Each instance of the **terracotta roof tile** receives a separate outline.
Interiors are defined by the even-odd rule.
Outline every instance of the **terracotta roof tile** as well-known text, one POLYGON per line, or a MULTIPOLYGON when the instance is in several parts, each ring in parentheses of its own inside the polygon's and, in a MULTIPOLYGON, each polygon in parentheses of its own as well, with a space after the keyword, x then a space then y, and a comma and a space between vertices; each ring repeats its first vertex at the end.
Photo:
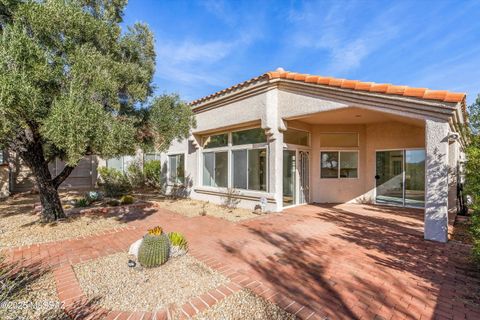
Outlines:
POLYGON ((465 104, 466 93, 461 93, 438 90, 431 90, 424 88, 419 88, 404 86, 398 86, 394 85, 343 79, 330 77, 326 77, 285 71, 280 68, 274 71, 268 72, 260 76, 243 82, 213 94, 191 102, 191 106, 199 103, 238 89, 260 80, 285 79, 312 84, 335 87, 357 91, 370 92, 409 97, 453 103, 460 103, 465 104))

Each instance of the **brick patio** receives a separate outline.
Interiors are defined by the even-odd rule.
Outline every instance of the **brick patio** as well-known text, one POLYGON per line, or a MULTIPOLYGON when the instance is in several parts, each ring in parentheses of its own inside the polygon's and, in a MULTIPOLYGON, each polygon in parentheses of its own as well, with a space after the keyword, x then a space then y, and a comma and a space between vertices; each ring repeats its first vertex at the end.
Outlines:
MULTIPOLYGON (((144 219, 129 222, 127 227, 88 237, 13 249, 9 251, 10 257, 16 260, 22 259, 47 265, 55 270, 58 294, 62 300, 82 297, 82 293, 69 287, 63 280, 72 276, 69 270, 73 264, 127 249, 130 244, 144 234, 147 228, 158 224, 166 229, 183 232, 188 238, 193 254, 213 268, 223 271, 240 287, 246 286, 303 319, 435 319, 480 319, 480 277, 467 262, 468 246, 452 242, 445 244, 423 241, 423 211, 363 205, 342 205, 318 206, 310 205, 290 209, 280 214, 272 214, 238 224, 206 216, 189 218, 160 209, 144 219)), ((218 295, 225 294, 218 290, 183 307, 184 315, 193 315, 200 306, 218 301, 218 295)), ((122 319, 127 315, 111 312, 109 319, 122 319)), ((134 318, 142 314, 130 313, 127 317, 134 318)), ((153 316, 143 313, 143 319, 153 316)), ((162 310, 164 315, 168 316, 168 310, 162 310)), ((224 290, 231 292, 234 287, 224 290)))

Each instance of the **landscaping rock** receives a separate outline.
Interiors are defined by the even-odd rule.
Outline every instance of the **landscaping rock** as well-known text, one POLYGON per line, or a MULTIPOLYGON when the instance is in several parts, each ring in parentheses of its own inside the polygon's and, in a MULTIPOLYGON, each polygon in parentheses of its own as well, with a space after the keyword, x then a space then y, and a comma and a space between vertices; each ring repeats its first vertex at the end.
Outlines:
POLYGON ((133 255, 137 258, 138 258, 138 255, 139 249, 142 243, 143 239, 142 237, 141 239, 139 239, 133 243, 132 244, 129 249, 128 254, 133 255))

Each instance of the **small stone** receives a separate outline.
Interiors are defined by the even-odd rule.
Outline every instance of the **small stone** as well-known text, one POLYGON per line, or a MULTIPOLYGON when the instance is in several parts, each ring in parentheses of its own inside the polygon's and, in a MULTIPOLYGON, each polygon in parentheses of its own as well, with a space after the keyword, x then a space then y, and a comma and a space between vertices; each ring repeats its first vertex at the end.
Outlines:
POLYGON ((139 239, 133 243, 132 244, 129 249, 128 254, 135 256, 135 258, 138 258, 138 252, 143 240, 143 238, 139 239))

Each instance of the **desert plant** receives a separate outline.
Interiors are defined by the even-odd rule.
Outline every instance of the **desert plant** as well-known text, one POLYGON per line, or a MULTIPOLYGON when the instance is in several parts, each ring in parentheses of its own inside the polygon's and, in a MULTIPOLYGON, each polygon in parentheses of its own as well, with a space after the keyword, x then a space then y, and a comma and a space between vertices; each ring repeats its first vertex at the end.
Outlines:
POLYGON ((85 198, 91 202, 94 202, 102 200, 103 196, 100 192, 96 191, 90 191, 86 193, 85 198))
POLYGON ((86 198, 79 198, 81 199, 76 199, 74 203, 74 207, 78 207, 76 208, 83 207, 88 207, 90 205, 90 201, 86 198))
POLYGON ((183 250, 188 250, 188 243, 184 235, 178 232, 170 232, 168 235, 171 245, 174 246, 178 247, 183 250))
POLYGON ((133 196, 129 195, 125 195, 121 197, 120 202, 122 205, 126 205, 133 204, 135 200, 133 196))
POLYGON ((238 197, 238 196, 240 192, 234 188, 228 188, 226 193, 223 196, 223 205, 228 208, 231 209, 235 209, 240 202, 240 200, 238 197))
POLYGON ((143 239, 142 243, 139 249, 138 258, 139 263, 144 267, 149 268, 159 266, 163 264, 168 260, 170 252, 170 242, 168 236, 165 234, 157 235, 153 235, 147 234, 143 239))
POLYGON ((163 229, 159 226, 157 226, 151 229, 149 229, 147 233, 150 235, 159 235, 163 234, 163 229))
POLYGON ((127 176, 130 183, 133 188, 139 188, 143 186, 144 186, 145 180, 144 173, 140 164, 136 161, 134 161, 128 166, 127 171, 127 176))
POLYGON ((208 202, 204 202, 202 205, 202 208, 199 214, 201 216, 206 216, 207 214, 206 205, 207 207, 208 202))
POLYGON ((121 204, 119 200, 116 199, 112 199, 108 201, 107 204, 107 205, 115 207, 115 206, 119 206, 121 204))
POLYGON ((161 187, 161 164, 160 160, 151 160, 146 162, 145 161, 143 171, 144 169, 145 183, 146 185, 152 187, 158 188, 161 187))
POLYGON ((129 192, 133 189, 128 178, 124 173, 116 169, 112 168, 103 167, 98 169, 100 176, 100 184, 103 188, 106 196, 111 197, 116 197, 129 192))

